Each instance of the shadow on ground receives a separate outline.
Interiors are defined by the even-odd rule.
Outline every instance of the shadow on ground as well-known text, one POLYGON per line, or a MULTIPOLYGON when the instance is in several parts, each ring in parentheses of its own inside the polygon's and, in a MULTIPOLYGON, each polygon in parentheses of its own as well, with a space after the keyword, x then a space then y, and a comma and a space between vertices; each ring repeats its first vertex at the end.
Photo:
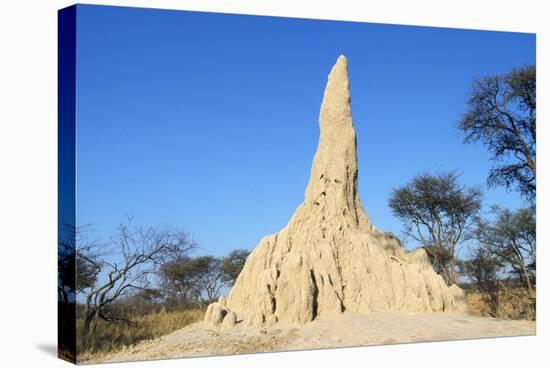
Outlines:
POLYGON ((58 352, 57 345, 55 344, 37 344, 36 347, 39 350, 51 356, 56 357, 57 357, 58 352))

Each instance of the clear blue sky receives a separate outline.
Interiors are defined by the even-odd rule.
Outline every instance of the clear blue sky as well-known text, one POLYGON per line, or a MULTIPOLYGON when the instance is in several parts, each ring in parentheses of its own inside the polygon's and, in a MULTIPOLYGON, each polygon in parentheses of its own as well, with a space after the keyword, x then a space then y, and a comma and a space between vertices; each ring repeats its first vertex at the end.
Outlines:
POLYGON ((199 253, 222 255, 234 248, 253 248, 263 236, 281 230, 302 200, 318 138, 318 113, 328 72, 340 53, 348 57, 353 119, 358 138, 359 188, 364 207, 377 227, 400 235, 401 227, 387 206, 390 190, 407 182, 413 175, 425 171, 460 170, 464 184, 485 186, 485 205, 498 204, 514 208, 522 205, 518 195, 499 189, 486 189, 485 182, 490 165, 489 156, 482 146, 464 145, 455 125, 464 110, 468 90, 474 77, 505 72, 511 68, 535 62, 535 35, 525 34, 250 16, 79 5, 77 13, 77 86, 78 224, 93 224, 97 236, 107 239, 129 213, 139 225, 174 225, 190 233, 203 249, 199 253))

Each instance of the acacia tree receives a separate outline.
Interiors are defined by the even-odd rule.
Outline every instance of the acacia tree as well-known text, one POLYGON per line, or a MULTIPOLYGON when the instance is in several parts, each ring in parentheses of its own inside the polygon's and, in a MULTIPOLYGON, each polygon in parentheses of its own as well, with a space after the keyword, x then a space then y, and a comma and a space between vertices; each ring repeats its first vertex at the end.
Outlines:
POLYGON ((233 285, 243 268, 247 259, 250 254, 249 250, 242 249, 238 249, 231 252, 221 260, 220 266, 220 270, 223 275, 223 280, 229 285, 233 285))
POLYGON ((186 256, 180 257, 164 264, 160 269, 160 275, 165 292, 176 301, 181 304, 191 304, 204 306, 216 300, 219 296, 223 287, 227 285, 224 278, 224 274, 220 269, 221 262, 218 258, 206 255, 193 258, 186 256))
POLYGON ((185 254, 161 265, 159 270, 160 284, 164 293, 166 304, 171 304, 186 307, 196 304, 200 299, 200 291, 198 290, 194 281, 195 277, 195 272, 191 265, 193 259, 185 254))
POLYGON ((493 207, 493 212, 497 215, 494 221, 487 221, 479 220, 472 235, 487 251, 499 258, 502 263, 509 266, 511 273, 518 275, 531 296, 534 296, 534 284, 536 268, 536 216, 534 207, 519 209, 515 211, 498 207, 493 207))
POLYGON ((212 256, 202 256, 193 259, 193 265, 197 272, 198 276, 195 281, 198 289, 202 291, 203 296, 201 302, 203 306, 208 304, 217 300, 224 285, 225 287, 224 276, 220 269, 220 259, 212 256))
POLYGON ((99 318, 108 321, 123 321, 129 323, 133 322, 113 314, 109 306, 132 291, 145 290, 150 287, 149 277, 157 271, 160 265, 193 249, 195 245, 184 232, 172 229, 146 228, 125 224, 119 226, 117 237, 112 240, 112 244, 99 247, 91 247, 81 241, 77 248, 77 265, 81 265, 77 270, 77 280, 85 280, 80 289, 84 296, 85 301, 84 312, 83 335, 84 340, 93 333, 99 318), (107 257, 102 257, 107 252, 114 253, 107 257))
POLYGON ((481 206, 482 194, 480 189, 474 187, 468 188, 458 183, 458 173, 450 172, 437 175, 423 174, 416 176, 404 186, 392 190, 389 205, 394 215, 400 219, 405 227, 405 234, 411 237, 422 244, 445 280, 449 285, 456 283, 456 254, 467 230, 473 221, 481 206))
POLYGON ((535 200, 536 184, 536 67, 533 65, 515 69, 504 75, 487 76, 474 81, 471 93, 467 101, 467 111, 459 122, 458 127, 465 135, 465 143, 480 142, 486 146, 492 155, 492 159, 495 163, 490 172, 488 182, 490 186, 503 185, 509 189, 516 187, 524 197, 531 201, 535 200))

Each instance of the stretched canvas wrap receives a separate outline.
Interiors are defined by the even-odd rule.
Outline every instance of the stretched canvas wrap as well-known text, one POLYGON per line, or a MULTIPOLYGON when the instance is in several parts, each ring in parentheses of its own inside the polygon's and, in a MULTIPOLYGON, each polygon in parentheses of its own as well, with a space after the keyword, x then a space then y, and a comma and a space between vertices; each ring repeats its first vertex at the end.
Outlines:
POLYGON ((466 339, 535 334, 536 300, 536 92, 535 35, 531 34, 102 6, 74 5, 59 12, 59 356, 79 364, 466 339))

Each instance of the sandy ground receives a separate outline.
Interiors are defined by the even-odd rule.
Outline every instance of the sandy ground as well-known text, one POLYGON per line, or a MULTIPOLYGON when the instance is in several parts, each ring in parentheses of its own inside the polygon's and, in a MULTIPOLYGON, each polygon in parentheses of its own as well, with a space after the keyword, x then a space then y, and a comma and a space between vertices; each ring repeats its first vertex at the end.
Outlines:
POLYGON ((99 357, 80 363, 113 362, 234 354, 358 346, 480 338, 508 336, 535 335, 535 322, 519 320, 499 320, 491 318, 454 314, 403 314, 391 313, 364 315, 345 313, 337 319, 325 320, 320 319, 300 327, 292 326, 276 325, 270 328, 257 328, 237 326, 229 330, 218 330, 205 326, 201 321, 157 339, 141 343, 111 355, 99 357))

